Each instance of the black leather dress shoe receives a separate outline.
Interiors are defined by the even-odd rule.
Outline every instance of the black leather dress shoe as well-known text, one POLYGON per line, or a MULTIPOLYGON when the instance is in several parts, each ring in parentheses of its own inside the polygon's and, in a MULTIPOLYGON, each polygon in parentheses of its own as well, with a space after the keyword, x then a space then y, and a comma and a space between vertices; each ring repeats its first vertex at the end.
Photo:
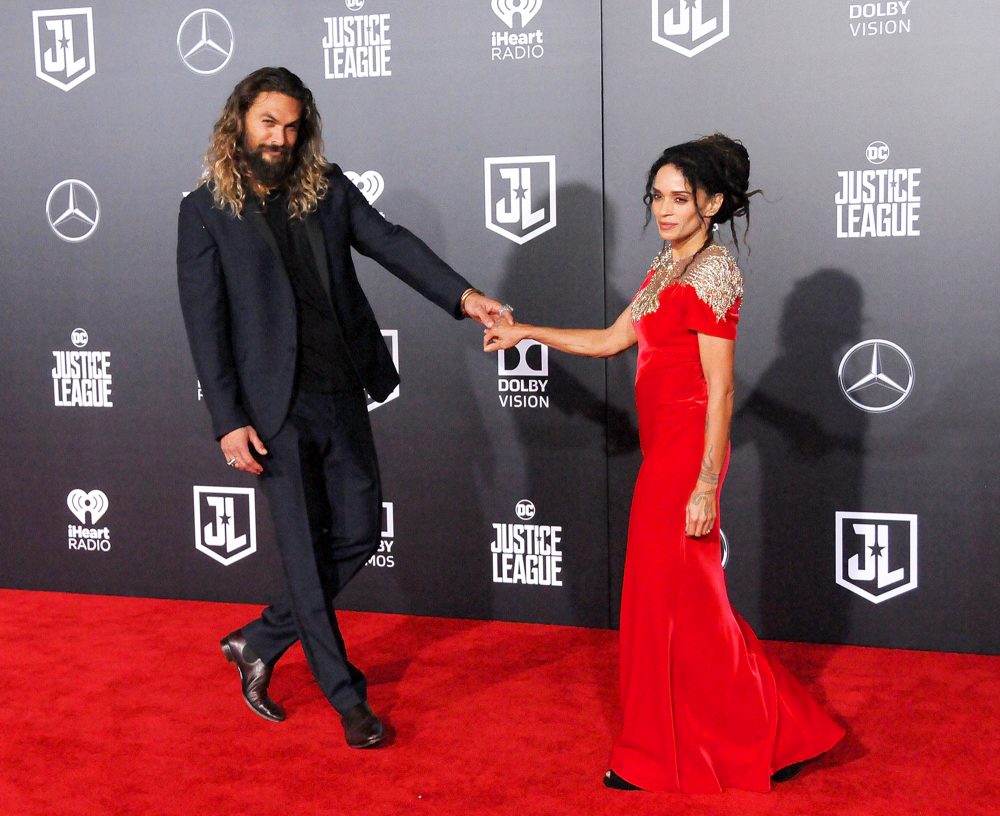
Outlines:
POLYGON ((365 701, 355 706, 340 716, 344 729, 346 742, 350 748, 368 748, 376 746, 385 739, 385 731, 382 723, 365 701))
POLYGON ((253 654, 252 650, 246 655, 247 643, 240 629, 223 638, 220 643, 222 651, 228 661, 235 664, 240 674, 243 698, 251 709, 260 716, 271 721, 280 722, 286 718, 284 710, 268 696, 267 690, 273 669, 259 658, 249 659, 253 654))

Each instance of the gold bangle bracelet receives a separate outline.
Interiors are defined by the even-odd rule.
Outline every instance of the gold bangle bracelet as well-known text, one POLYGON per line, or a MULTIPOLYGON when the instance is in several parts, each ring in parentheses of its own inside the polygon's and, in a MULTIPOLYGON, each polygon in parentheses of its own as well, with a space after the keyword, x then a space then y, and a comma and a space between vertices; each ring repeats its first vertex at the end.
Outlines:
POLYGON ((460 301, 460 310, 463 315, 467 317, 469 316, 465 309, 466 300, 473 294, 483 294, 480 290, 471 287, 462 294, 460 301))

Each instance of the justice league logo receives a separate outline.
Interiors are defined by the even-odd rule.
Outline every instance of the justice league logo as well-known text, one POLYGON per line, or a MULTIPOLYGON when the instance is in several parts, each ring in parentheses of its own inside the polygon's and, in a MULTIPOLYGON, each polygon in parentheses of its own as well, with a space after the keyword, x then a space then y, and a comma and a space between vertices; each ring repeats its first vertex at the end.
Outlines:
POLYGON ((542 156, 500 157, 484 159, 485 224, 488 229, 520 245, 556 227, 556 178, 555 155, 542 156))
POLYGON ((878 604, 918 587, 918 558, 917 515, 911 514, 836 512, 836 583, 870 602, 878 604))
POLYGON ((563 585, 562 576, 562 544, 563 530, 562 526, 528 523, 534 520, 536 509, 534 503, 527 499, 521 499, 515 505, 515 514, 523 523, 493 523, 494 540, 489 544, 492 556, 492 579, 494 583, 558 587, 563 585))
POLYGON ((193 486, 194 500, 195 548, 226 567, 256 552, 256 529, 255 492, 253 488, 193 486))
POLYGON ((730 30, 730 0, 651 0, 652 14, 652 41, 686 57, 693 57, 729 36, 730 30))
POLYGON ((80 407, 113 408, 113 381, 111 369, 112 356, 109 350, 83 350, 89 343, 89 334, 85 329, 78 327, 71 332, 71 341, 76 350, 52 350, 53 359, 52 376, 54 405, 58 407, 80 407))
POLYGON ((870 143, 865 150, 865 158, 872 167, 856 170, 838 170, 838 190, 835 195, 838 238, 889 238, 919 236, 922 196, 920 191, 922 170, 918 167, 899 168, 883 167, 891 155, 889 144, 879 140, 870 143))
POLYGON ((96 73, 92 8, 85 8, 33 11, 35 73, 38 78, 64 91, 68 92, 96 73))

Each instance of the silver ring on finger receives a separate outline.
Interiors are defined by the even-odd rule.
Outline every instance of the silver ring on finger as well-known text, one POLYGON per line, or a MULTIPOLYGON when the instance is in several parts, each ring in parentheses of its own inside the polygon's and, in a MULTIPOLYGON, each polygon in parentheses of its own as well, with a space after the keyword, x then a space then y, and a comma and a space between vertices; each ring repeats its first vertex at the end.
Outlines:
POLYGON ((234 456, 225 463, 230 467, 235 467, 237 462, 237 457, 234 456))
POLYGON ((514 308, 510 304, 504 303, 500 308, 497 315, 502 317, 505 312, 509 312, 514 313, 514 308))

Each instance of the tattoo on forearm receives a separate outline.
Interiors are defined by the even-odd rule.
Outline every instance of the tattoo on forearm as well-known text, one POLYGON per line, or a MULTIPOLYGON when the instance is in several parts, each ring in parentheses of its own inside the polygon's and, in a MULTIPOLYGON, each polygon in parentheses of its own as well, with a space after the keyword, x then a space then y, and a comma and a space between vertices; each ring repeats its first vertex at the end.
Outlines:
POLYGON ((705 453, 701 465, 701 469, 699 475, 700 480, 713 485, 718 484, 719 476, 712 470, 713 462, 712 457, 714 450, 714 445, 709 445, 708 449, 705 453))

